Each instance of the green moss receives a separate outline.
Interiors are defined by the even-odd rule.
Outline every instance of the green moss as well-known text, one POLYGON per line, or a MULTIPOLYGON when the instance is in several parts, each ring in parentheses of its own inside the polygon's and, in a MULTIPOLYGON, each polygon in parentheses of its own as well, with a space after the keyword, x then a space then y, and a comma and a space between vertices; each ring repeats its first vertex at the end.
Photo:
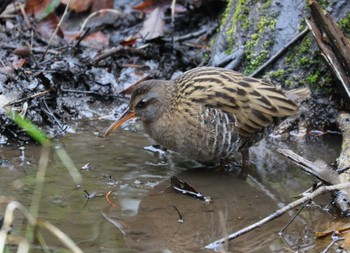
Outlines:
POLYGON ((282 70, 274 71, 273 71, 268 74, 272 77, 276 78, 280 78, 285 74, 285 70, 281 69, 282 70))
POLYGON ((348 15, 339 21, 339 23, 338 23, 340 28, 347 37, 350 38, 350 12, 348 15))
POLYGON ((237 19, 241 22, 241 26, 244 30, 245 29, 248 27, 249 23, 249 19, 248 16, 249 18, 250 8, 247 6, 242 6, 241 8, 241 12, 239 13, 237 19))
POLYGON ((235 3, 236 3, 235 7, 235 11, 231 22, 230 27, 226 33, 227 35, 228 41, 227 54, 231 54, 231 51, 233 47, 234 43, 233 35, 235 31, 237 20, 240 18, 238 17, 242 18, 242 16, 240 16, 241 11, 244 6, 245 2, 245 0, 238 0, 237 4, 235 1, 231 0, 229 0, 228 4, 225 11, 224 16, 222 19, 222 25, 227 23, 229 18, 230 18, 230 10, 232 9, 232 5, 235 3))
POLYGON ((279 82, 284 81, 285 77, 285 70, 281 69, 276 71, 271 71, 266 75, 268 78, 277 80, 279 82))
POLYGON ((245 47, 246 58, 247 62, 245 67, 244 74, 249 75, 260 66, 268 59, 269 55, 269 51, 273 44, 273 38, 264 42, 259 44, 261 36, 268 32, 274 31, 276 28, 276 19, 272 16, 267 17, 263 14, 258 22, 256 28, 256 32, 251 35, 250 39, 246 42, 245 47), (260 51, 258 55, 255 54, 256 51, 260 51))
POLYGON ((312 44, 311 38, 310 37, 306 37, 301 44, 300 48, 300 52, 303 53, 307 53, 309 51, 312 44))
POLYGON ((305 78, 305 82, 311 84, 309 85, 314 85, 318 83, 320 78, 320 72, 318 71, 316 71, 305 78))
POLYGON ((244 73, 244 74, 248 75, 250 74, 260 66, 268 59, 269 55, 269 51, 267 50, 261 50, 259 54, 256 56, 254 56, 250 55, 248 61, 249 59, 248 66, 245 68, 244 73))
POLYGON ((291 87, 293 84, 292 80, 288 79, 287 80, 286 79, 284 83, 286 87, 291 87))
POLYGON ((271 2, 271 0, 267 0, 263 5, 262 8, 266 9, 266 8, 270 6, 271 2))
MULTIPOLYGON (((306 54, 310 52, 311 47, 312 43, 310 36, 304 38, 302 42, 298 45, 294 46, 287 57, 285 58, 285 62, 289 65, 294 67, 305 66, 309 64, 311 64, 316 60, 315 59, 306 55, 306 54)), ((317 62, 319 60, 317 59, 316 59, 317 62)))

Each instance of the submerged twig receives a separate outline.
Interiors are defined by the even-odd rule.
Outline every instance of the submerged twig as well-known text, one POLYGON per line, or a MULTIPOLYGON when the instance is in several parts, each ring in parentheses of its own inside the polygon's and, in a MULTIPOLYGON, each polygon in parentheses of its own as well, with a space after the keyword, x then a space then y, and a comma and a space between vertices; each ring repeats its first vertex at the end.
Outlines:
POLYGON ((229 241, 247 233, 281 216, 288 211, 293 209, 298 206, 307 202, 322 194, 333 191, 348 188, 350 187, 350 183, 344 183, 330 186, 322 186, 313 192, 293 202, 278 210, 261 220, 236 232, 233 233, 226 237, 220 239, 205 246, 206 249, 210 249, 214 250, 227 241, 229 241))
POLYGON ((332 248, 330 247, 334 247, 332 246, 339 241, 345 240, 345 238, 341 237, 335 232, 332 236, 332 242, 320 253, 326 253, 332 248))
MULTIPOLYGON (((309 174, 310 174, 318 179, 323 183, 327 185, 333 185, 348 182, 348 180, 342 179, 341 175, 338 174, 333 170, 323 163, 318 165, 298 155, 290 150, 283 149, 279 149, 278 152, 290 159, 297 165, 302 168, 302 170, 309 174)), ((334 200, 335 204, 344 216, 350 216, 349 208, 350 210, 349 199, 350 195, 348 190, 344 190, 340 191, 334 191, 334 200)), ((318 186, 322 184, 317 184, 318 186)))
POLYGON ((331 185, 334 184, 339 183, 339 181, 337 177, 337 174, 330 168, 324 165, 323 164, 324 168, 321 169, 320 166, 302 157, 290 150, 286 149, 279 149, 276 151, 292 161, 297 165, 302 168, 302 170, 318 179, 319 180, 327 185, 331 185), (320 172, 326 171, 326 173, 322 173, 320 172))
POLYGON ((173 206, 174 208, 178 214, 179 217, 178 222, 180 223, 184 223, 184 220, 180 212, 176 206, 174 204, 173 206))

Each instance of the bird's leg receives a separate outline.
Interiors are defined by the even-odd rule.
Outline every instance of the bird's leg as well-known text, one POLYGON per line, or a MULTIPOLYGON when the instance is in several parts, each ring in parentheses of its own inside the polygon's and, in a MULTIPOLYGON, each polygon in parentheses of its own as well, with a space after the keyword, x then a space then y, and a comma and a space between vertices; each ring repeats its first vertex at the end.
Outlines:
POLYGON ((216 171, 223 171, 225 170, 225 166, 228 164, 228 160, 226 159, 222 159, 219 164, 216 168, 216 171))
POLYGON ((249 149, 244 149, 246 150, 241 151, 242 157, 242 170, 244 170, 248 168, 249 164, 249 149))
POLYGON ((248 175, 249 159, 249 150, 247 149, 242 151, 241 150, 242 158, 242 166, 240 171, 238 177, 239 178, 243 180, 247 180, 246 179, 248 175))

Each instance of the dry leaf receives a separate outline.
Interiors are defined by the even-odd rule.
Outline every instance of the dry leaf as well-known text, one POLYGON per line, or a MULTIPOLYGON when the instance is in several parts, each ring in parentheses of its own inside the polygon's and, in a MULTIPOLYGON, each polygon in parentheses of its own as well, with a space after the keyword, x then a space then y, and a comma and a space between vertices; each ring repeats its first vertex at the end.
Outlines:
POLYGON ((93 1, 92 6, 92 12, 93 12, 103 9, 113 9, 114 7, 114 1, 112 0, 101 0, 97 1, 93 1))
POLYGON ((163 36, 164 32, 165 23, 164 20, 164 15, 163 8, 159 7, 157 7, 149 14, 143 24, 143 26, 140 32, 141 37, 145 39, 146 40, 150 40, 163 36))
POLYGON ((107 46, 108 46, 109 42, 109 37, 105 34, 99 31, 97 32, 90 34, 83 39, 83 41, 91 47, 97 48, 101 48, 107 46))
POLYGON ((325 237, 332 236, 335 232, 339 234, 339 236, 343 237, 344 239, 345 240, 341 243, 343 248, 346 250, 349 250, 350 248, 350 232, 349 234, 350 228, 350 223, 336 222, 332 222, 331 224, 327 224, 327 229, 323 231, 316 231, 315 233, 316 237, 320 239, 325 237))
MULTIPOLYGON (((39 33, 43 36, 47 38, 50 38, 54 32, 59 22, 59 20, 57 16, 53 13, 51 14, 39 22, 36 26, 37 29, 39 33)), ((64 37, 61 29, 59 29, 57 35, 62 38, 64 37)))
POLYGON ((119 43, 120 45, 125 46, 131 47, 136 43, 137 39, 136 37, 129 37, 123 40, 119 43))
POLYGON ((327 229, 323 231, 317 231, 315 232, 315 236, 318 238, 330 235, 332 235, 334 231, 340 232, 344 232, 345 231, 350 230, 350 223, 346 223, 334 222, 332 223, 327 225, 327 229))
POLYGON ((136 6, 133 7, 133 9, 142 11, 153 6, 159 2, 160 1, 150 0, 146 0, 144 1, 140 4, 136 6))
POLYGON ((61 2, 58 0, 28 0, 26 4, 26 8, 25 8, 27 15, 33 16, 39 20, 41 20, 45 18, 51 14, 55 12, 54 11, 59 4, 61 2))
POLYGON ((30 55, 30 51, 29 47, 25 46, 23 47, 19 47, 12 51, 12 54, 23 57, 28 57, 30 55))
POLYGON ((19 58, 21 59, 14 60, 12 63, 13 68, 16 69, 22 68, 26 62, 26 59, 24 58, 19 58))
MULTIPOLYGON (((74 11, 80 13, 78 12, 83 12, 88 10, 91 5, 93 1, 94 0, 71 0, 69 7, 69 9, 74 10, 74 11)), ((62 3, 66 5, 68 5, 67 4, 69 0, 61 0, 61 4, 62 3)))

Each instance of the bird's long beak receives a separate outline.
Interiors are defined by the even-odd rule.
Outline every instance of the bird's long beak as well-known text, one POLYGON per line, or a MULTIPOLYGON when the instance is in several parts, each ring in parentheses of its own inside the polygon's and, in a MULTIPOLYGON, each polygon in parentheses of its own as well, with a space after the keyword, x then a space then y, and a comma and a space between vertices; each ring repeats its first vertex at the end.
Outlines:
POLYGON ((128 110, 124 112, 123 115, 110 126, 103 135, 104 138, 108 136, 112 131, 116 129, 120 126, 125 122, 129 120, 130 119, 135 117, 135 112, 128 110))

